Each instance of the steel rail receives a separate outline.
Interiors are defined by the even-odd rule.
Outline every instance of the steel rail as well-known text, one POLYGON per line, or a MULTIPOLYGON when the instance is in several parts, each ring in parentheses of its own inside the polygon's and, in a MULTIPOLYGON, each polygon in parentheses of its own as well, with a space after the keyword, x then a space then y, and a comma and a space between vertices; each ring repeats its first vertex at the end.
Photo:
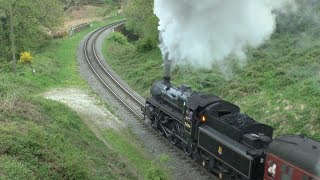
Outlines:
POLYGON ((144 107, 144 103, 141 102, 133 95, 125 88, 111 75, 107 69, 103 66, 96 53, 95 47, 95 43, 97 38, 100 34, 97 36, 96 37, 93 42, 93 51, 94 55, 97 60, 97 61, 101 67, 108 75, 113 81, 115 83, 128 95, 137 103, 142 107, 144 107))
MULTIPOLYGON (((88 47, 88 43, 91 37, 92 37, 97 33, 98 33, 94 38, 92 42, 94 44, 91 46, 95 59, 96 57, 96 60, 103 69, 114 82, 120 87, 131 97, 133 97, 124 87, 120 85, 120 83, 116 81, 116 80, 106 69, 101 63, 98 57, 94 48, 95 48, 95 43, 97 38, 104 30, 114 26, 115 25, 119 24, 119 22, 115 23, 113 23, 104 27, 101 28, 95 31, 86 39, 84 47, 84 51, 86 59, 93 72, 94 72, 96 76, 111 93, 124 105, 133 113, 138 117, 141 118, 140 114, 139 114, 128 105, 122 98, 118 96, 116 92, 114 92, 111 88, 102 78, 93 66, 89 58, 87 49, 88 47)), ((134 99, 138 101, 135 97, 134 99)), ((140 104, 142 104, 141 101, 140 104)))

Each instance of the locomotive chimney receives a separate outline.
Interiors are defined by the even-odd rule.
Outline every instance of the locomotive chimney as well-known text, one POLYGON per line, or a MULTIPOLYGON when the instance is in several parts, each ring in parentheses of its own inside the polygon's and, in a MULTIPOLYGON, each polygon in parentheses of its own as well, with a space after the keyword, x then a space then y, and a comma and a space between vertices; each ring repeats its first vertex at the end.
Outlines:
POLYGON ((170 85, 170 84, 171 76, 170 78, 171 64, 172 62, 171 61, 168 57, 168 53, 166 53, 164 57, 164 76, 163 78, 164 84, 169 85, 170 85))

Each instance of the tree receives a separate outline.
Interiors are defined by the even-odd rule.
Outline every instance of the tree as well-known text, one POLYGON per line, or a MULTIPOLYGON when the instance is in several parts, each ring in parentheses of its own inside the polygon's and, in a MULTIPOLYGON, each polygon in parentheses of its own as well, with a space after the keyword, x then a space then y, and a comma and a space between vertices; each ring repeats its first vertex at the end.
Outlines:
POLYGON ((157 28, 158 24, 158 18, 154 15, 153 11, 154 1, 146 0, 130 0, 126 6, 125 5, 124 13, 127 19, 126 27, 130 30, 134 31, 134 32, 140 36, 140 41, 147 43, 153 48, 157 47, 158 43, 158 32, 157 28))
MULTIPOLYGON (((36 41, 41 40, 41 38, 45 36, 45 30, 49 30, 60 23, 62 19, 62 6, 58 0, 0 0, 0 15, 2 15, 3 23, 8 23, 3 25, 3 29, 0 33, 0 38, 6 40, 9 31, 10 37, 10 42, 13 68, 13 72, 16 73, 16 51, 25 48, 31 48, 36 41), (10 28, 7 28, 7 24, 9 24, 10 28)), ((5 46, 5 43, 0 45, 5 46)))
POLYGON ((5 19, 9 20, 10 28, 10 33, 11 49, 13 65, 13 72, 16 73, 16 63, 15 40, 13 24, 14 23, 14 19, 16 12, 16 5, 15 1, 5 1, 1 0, 0 3, 1 4, 0 8, 5 11, 6 17, 5 19))

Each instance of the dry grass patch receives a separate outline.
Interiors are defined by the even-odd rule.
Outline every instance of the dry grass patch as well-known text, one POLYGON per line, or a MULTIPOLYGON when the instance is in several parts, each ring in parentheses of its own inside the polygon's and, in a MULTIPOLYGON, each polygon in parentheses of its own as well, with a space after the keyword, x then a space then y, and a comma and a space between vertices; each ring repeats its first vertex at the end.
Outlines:
POLYGON ((31 120, 35 122, 39 123, 43 122, 44 117, 43 116, 39 110, 37 106, 28 101, 16 98, 9 98, 5 100, 0 100, 0 113, 1 111, 9 116, 12 116, 14 113, 17 117, 18 116, 25 120, 31 120))

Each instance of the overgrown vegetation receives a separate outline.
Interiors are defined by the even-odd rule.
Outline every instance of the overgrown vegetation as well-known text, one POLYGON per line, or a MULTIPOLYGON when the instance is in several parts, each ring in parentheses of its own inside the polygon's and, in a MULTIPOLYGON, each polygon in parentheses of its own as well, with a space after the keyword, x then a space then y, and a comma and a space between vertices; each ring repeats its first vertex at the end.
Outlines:
POLYGON ((60 1, 64 6, 64 10, 66 11, 70 9, 72 7, 80 6, 85 5, 99 5, 107 3, 105 4, 110 4, 114 6, 120 7, 124 1, 125 0, 60 0, 60 1))
POLYGON ((154 1, 146 0, 132 0, 134 1, 129 1, 126 5, 124 9, 124 13, 127 20, 126 27, 128 31, 140 37, 137 43, 139 48, 138 50, 142 52, 146 52, 155 48, 158 46, 158 32, 157 27, 158 23, 158 19, 153 13, 153 5, 154 1))
MULTIPOLYGON (((199 70, 195 71, 190 67, 187 66, 175 68, 172 73, 172 79, 174 84, 186 84, 190 86, 195 90, 218 95, 240 106, 243 111, 259 121, 270 125, 275 128, 275 135, 290 133, 301 133, 320 140, 320 113, 318 108, 320 105, 320 60, 320 43, 319 12, 320 2, 315 2, 310 6, 305 4, 293 14, 287 15, 280 15, 277 20, 277 29, 269 41, 259 48, 249 50, 248 55, 247 64, 242 68, 232 58, 225 62, 232 67, 233 73, 230 79, 225 79, 219 67, 216 67, 212 70, 199 70)), ((149 88, 154 81, 162 78, 163 74, 162 59, 160 51, 157 47, 143 51, 139 50, 140 43, 144 38, 140 33, 140 40, 121 44, 110 39, 107 40, 105 44, 104 53, 112 67, 137 91, 144 96, 149 95, 149 88)), ((139 17, 136 13, 135 15, 127 16, 129 22, 139 22, 143 24, 148 23, 146 27, 153 27, 152 23, 145 21, 138 21, 139 17)), ((147 4, 138 4, 144 0, 136 0, 131 2, 139 6, 143 6, 147 4)), ((133 27, 134 32, 139 32, 141 28, 133 27)), ((152 4, 148 4, 150 9, 152 4)), ((303 1, 299 3, 308 3, 303 1)))

